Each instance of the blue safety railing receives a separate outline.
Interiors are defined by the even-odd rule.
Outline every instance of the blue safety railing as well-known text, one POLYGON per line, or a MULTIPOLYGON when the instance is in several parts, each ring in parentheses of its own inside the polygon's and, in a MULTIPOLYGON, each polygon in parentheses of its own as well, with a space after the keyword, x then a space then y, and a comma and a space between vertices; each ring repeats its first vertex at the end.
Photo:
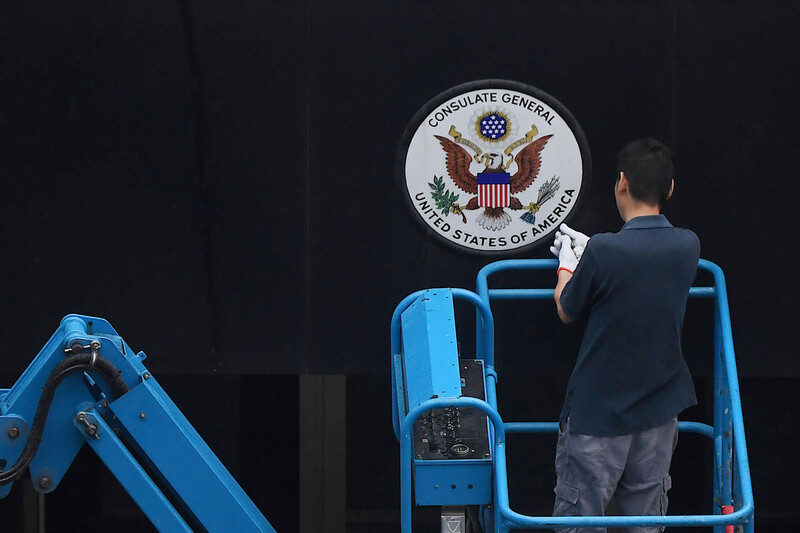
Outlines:
POLYGON ((555 270, 559 262, 549 259, 497 261, 484 267, 477 276, 477 294, 461 289, 452 289, 454 297, 474 303, 477 311, 476 328, 476 357, 483 360, 486 380, 486 401, 464 397, 456 399, 431 399, 405 413, 397 402, 402 380, 398 380, 401 336, 400 316, 423 291, 408 296, 396 307, 391 327, 393 395, 393 425, 401 450, 401 531, 411 533, 412 491, 412 430, 414 422, 424 413, 432 409, 450 406, 473 407, 487 413, 493 437, 494 496, 491 508, 482 509, 482 520, 485 530, 503 533, 515 529, 654 526, 683 527, 703 526, 713 528, 714 533, 726 533, 726 526, 739 525, 744 533, 754 532, 754 502, 750 475, 725 280, 722 270, 716 264, 700 259, 698 268, 713 274, 714 285, 709 287, 691 287, 689 298, 714 299, 714 426, 696 422, 679 422, 679 431, 702 434, 713 440, 714 453, 713 514, 705 515, 545 517, 524 515, 510 509, 505 444, 507 433, 558 433, 558 422, 504 422, 497 410, 494 340, 495 331, 491 310, 491 300, 553 300, 553 289, 490 289, 488 280, 491 275, 508 270, 555 270))

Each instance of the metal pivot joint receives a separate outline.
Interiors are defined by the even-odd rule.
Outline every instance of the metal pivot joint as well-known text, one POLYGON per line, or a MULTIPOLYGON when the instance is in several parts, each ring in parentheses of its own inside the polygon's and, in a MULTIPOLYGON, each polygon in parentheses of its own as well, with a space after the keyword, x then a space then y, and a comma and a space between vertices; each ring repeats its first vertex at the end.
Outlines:
POLYGON ((84 430, 87 435, 96 439, 100 438, 97 425, 89 421, 88 417, 86 412, 81 411, 76 415, 76 420, 84 425, 84 430))
POLYGON ((96 365, 100 347, 101 347, 101 342, 94 340, 85 346, 80 343, 73 343, 70 347, 65 349, 64 352, 69 355, 79 355, 88 350, 90 352, 91 358, 87 369, 93 369, 96 365))

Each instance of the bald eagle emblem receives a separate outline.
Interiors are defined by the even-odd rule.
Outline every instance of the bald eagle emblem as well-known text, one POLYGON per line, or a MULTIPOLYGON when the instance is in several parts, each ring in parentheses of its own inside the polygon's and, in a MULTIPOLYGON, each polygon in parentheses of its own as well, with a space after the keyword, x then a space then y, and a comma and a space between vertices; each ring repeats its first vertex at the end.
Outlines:
MULTIPOLYGON (((533 140, 539 131, 533 124, 525 137, 513 142, 503 151, 483 151, 474 143, 465 138, 452 125, 449 132, 452 139, 439 135, 435 135, 445 153, 445 165, 448 175, 458 189, 472 196, 463 206, 455 202, 458 197, 450 193, 447 209, 451 212, 460 216, 466 222, 464 211, 483 209, 475 220, 482 228, 492 231, 501 231, 511 223, 512 217, 505 210, 526 210, 520 218, 533 225, 536 213, 544 202, 553 196, 559 187, 558 178, 554 176, 540 187, 537 201, 524 206, 518 196, 529 188, 537 178, 542 164, 542 152, 553 134, 546 135, 533 140), (476 173, 470 167, 474 164, 483 165, 483 169, 476 173), (517 165, 514 173, 507 172, 513 164, 517 165), (525 146, 513 157, 513 152, 521 146, 525 146), (462 144, 471 149, 475 155, 471 154, 462 144)), ((503 113, 490 111, 477 118, 475 131, 481 141, 488 143, 501 142, 507 138, 509 117, 503 113)), ((437 185, 442 188, 441 180, 437 185)))

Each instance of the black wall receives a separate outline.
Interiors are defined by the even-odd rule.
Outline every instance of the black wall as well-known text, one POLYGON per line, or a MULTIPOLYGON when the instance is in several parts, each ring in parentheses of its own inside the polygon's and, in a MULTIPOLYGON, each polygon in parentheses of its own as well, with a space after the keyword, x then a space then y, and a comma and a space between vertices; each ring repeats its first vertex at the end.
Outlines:
MULTIPOLYGON (((388 326, 393 307, 410 291, 433 286, 473 287, 475 274, 488 260, 444 247, 420 231, 402 201, 393 173, 398 141, 410 118, 430 98, 459 83, 486 78, 510 79, 536 86, 560 100, 580 122, 592 149, 594 176, 571 225, 589 233, 620 228, 611 192, 615 151, 633 136, 652 135, 673 146, 678 164, 675 197, 665 211, 674 224, 692 228, 702 238, 703 254, 726 272, 761 518, 785 524, 800 516, 788 506, 787 474, 799 475, 789 443, 800 435, 786 426, 800 389, 797 258, 798 124, 800 3, 788 1, 456 1, 148 2, 4 2, 0 8, 0 174, 2 187, 0 284, 5 311, 0 329, 7 345, 2 368, 9 387, 66 315, 75 312, 107 318, 134 349, 147 351, 149 370, 176 383, 185 404, 201 403, 207 391, 186 375, 203 375, 199 382, 234 393, 243 429, 270 400, 269 388, 287 393, 286 418, 272 419, 286 429, 276 451, 296 463, 296 375, 348 374, 348 439, 350 454, 371 453, 365 434, 377 425, 385 451, 348 468, 348 508, 397 510, 396 450, 389 425, 388 326)), ((554 417, 579 339, 580 329, 560 326, 551 306, 511 307, 497 310, 505 332, 498 342, 499 370, 515 393, 509 405, 542 405, 525 412, 534 418, 554 417)), ((701 385, 709 374, 708 316, 701 304, 688 310, 686 356, 701 385)), ((229 435, 230 461, 245 471, 260 447, 241 429, 229 435)), ((297 511, 287 503, 261 506, 267 516, 290 531, 297 511)), ((536 489, 549 499, 549 478, 536 489)), ((222 412, 225 394, 208 412, 222 412)), ((546 245, 527 256, 547 257, 546 245)))

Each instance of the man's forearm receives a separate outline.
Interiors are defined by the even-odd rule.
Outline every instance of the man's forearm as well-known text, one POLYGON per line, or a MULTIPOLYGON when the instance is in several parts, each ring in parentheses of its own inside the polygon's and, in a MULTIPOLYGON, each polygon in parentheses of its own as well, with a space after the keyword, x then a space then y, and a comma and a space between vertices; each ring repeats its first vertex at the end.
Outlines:
POLYGON ((560 269, 558 272, 557 284, 554 290, 554 298, 556 305, 559 318, 565 323, 573 322, 575 318, 568 315, 563 311, 560 300, 562 291, 573 275, 572 273, 565 269, 560 269))

